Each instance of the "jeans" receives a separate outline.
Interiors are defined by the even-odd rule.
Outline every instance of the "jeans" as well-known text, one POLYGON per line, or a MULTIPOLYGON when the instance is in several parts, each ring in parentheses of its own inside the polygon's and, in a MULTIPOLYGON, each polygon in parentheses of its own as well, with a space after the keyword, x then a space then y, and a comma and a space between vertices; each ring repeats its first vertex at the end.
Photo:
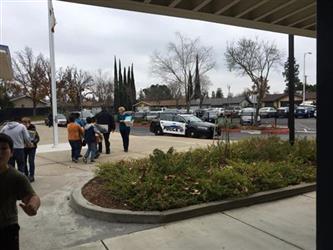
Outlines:
POLYGON ((122 137, 123 143, 123 147, 125 151, 128 151, 129 143, 129 139, 130 129, 128 126, 127 128, 123 130, 124 129, 120 130, 120 132, 122 137))
POLYGON ((69 141, 71 148, 71 155, 72 159, 78 160, 79 156, 80 156, 81 146, 81 141, 79 140, 71 140, 69 141))
POLYGON ((0 229, 0 237, 1 249, 12 250, 19 250, 19 230, 20 228, 18 224, 13 224, 0 229))
MULTIPOLYGON (((104 140, 106 149, 106 153, 110 153, 110 143, 109 141, 110 133, 103 133, 104 140)), ((102 147, 103 142, 100 142, 98 145, 98 150, 101 154, 102 152, 103 145, 102 147)))
POLYGON ((36 148, 26 148, 24 149, 25 155, 25 175, 27 176, 34 177, 35 171, 35 162, 36 148), (29 164, 29 169, 28 167, 29 164))
POLYGON ((24 149, 16 149, 14 148, 13 152, 13 156, 9 159, 8 164, 15 168, 15 161, 17 164, 18 170, 22 173, 24 174, 25 172, 25 167, 26 169, 25 162, 25 156, 24 149))
POLYGON ((97 144, 94 142, 90 143, 87 143, 88 147, 87 151, 86 152, 84 157, 87 158, 88 158, 90 154, 90 157, 91 161, 94 161, 96 154, 97 148, 97 144))

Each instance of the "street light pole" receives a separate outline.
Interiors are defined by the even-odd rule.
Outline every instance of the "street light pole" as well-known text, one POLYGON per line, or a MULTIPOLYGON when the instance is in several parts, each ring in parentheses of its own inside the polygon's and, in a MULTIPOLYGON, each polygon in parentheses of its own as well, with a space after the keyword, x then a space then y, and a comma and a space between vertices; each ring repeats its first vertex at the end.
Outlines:
POLYGON ((304 76, 303 91, 303 104, 305 101, 305 90, 307 78, 305 71, 306 73, 305 68, 305 59, 307 54, 311 54, 309 55, 313 54, 311 52, 308 52, 304 53, 304 65, 303 70, 304 76))

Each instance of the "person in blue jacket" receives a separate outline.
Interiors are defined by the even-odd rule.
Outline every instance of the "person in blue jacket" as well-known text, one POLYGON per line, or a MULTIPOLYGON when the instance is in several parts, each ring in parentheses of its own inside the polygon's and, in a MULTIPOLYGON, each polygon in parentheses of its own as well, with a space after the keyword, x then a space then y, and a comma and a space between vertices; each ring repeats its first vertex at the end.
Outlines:
POLYGON ((125 113, 126 109, 122 106, 118 108, 119 116, 118 115, 119 126, 119 130, 122 137, 123 143, 124 152, 128 152, 129 142, 130 127, 131 122, 128 122, 132 120, 131 115, 125 113))

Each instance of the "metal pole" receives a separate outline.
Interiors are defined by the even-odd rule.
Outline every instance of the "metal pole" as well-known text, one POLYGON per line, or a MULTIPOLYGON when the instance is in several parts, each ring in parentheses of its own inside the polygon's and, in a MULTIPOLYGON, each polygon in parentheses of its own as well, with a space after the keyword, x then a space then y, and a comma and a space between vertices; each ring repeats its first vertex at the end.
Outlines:
POLYGON ((48 10, 49 30, 49 42, 50 56, 51 76, 51 85, 52 105, 52 109, 53 129, 53 147, 56 147, 58 144, 58 135, 57 116, 57 103, 56 92, 55 71, 55 64, 54 43, 54 35, 52 31, 51 30, 52 23, 51 16, 51 10, 53 10, 51 0, 48 0, 48 10))
POLYGON ((288 58, 289 70, 288 72, 289 76, 288 91, 289 89, 289 114, 288 118, 289 138, 289 142, 292 146, 294 144, 295 136, 295 130, 294 109, 294 92, 295 88, 294 83, 294 76, 295 72, 294 65, 294 35, 290 34, 289 35, 289 54, 288 58))
POLYGON ((304 54, 304 62, 303 73, 304 77, 303 90, 303 104, 305 101, 306 85, 307 78, 305 69, 306 65, 305 63, 306 55, 308 54, 312 54, 311 52, 307 52, 305 53, 304 54))

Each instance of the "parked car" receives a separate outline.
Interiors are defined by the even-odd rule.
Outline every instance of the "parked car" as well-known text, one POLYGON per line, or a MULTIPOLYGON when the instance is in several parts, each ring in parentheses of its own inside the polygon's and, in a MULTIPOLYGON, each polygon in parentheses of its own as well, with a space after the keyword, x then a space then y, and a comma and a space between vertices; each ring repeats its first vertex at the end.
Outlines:
POLYGON ((214 135, 218 133, 216 125, 214 124, 202 121, 201 119, 191 114, 181 114, 161 113, 157 119, 153 119, 150 126, 150 131, 156 135, 171 134, 175 135, 179 135, 191 137, 199 137, 203 136, 207 138, 213 138, 214 135))
MULTIPOLYGON (((240 124, 243 125, 254 125, 255 123, 255 117, 256 109, 254 108, 243 108, 240 113, 240 124)), ((258 115, 257 119, 257 123, 260 124, 261 120, 260 115, 258 115)))
POLYGON ((264 108, 260 108, 259 111, 259 115, 262 117, 266 117, 268 118, 275 117, 277 113, 277 110, 273 107, 262 107, 264 108))
POLYGON ((69 116, 76 115, 74 114, 79 114, 79 118, 84 122, 82 123, 86 123, 86 118, 88 117, 92 117, 94 116, 90 110, 84 110, 80 111, 71 111, 69 114, 69 116))
POLYGON ((66 127, 67 125, 67 119, 65 115, 63 114, 57 114, 57 118, 58 126, 61 127, 66 127))
POLYGON ((241 108, 239 107, 226 107, 223 113, 225 117, 226 116, 239 117, 241 110, 241 108))
POLYGON ((277 111, 276 115, 279 119, 279 117, 287 118, 289 114, 289 107, 281 107, 277 109, 277 111))
POLYGON ((163 111, 150 111, 146 114, 145 118, 147 121, 151 121, 153 119, 158 117, 158 114, 162 112, 163 111))
POLYGON ((197 109, 195 110, 194 110, 193 114, 199 118, 202 119, 203 116, 208 109, 197 109))
MULTIPOLYGON (((60 113, 58 113, 57 116, 58 126, 61 127, 66 127, 67 125, 67 119, 65 115, 60 113)), ((49 122, 50 122, 48 117, 47 116, 44 120, 44 124, 47 126, 49 126, 49 122)))
POLYGON ((209 110, 205 111, 201 119, 201 120, 212 123, 215 123, 217 119, 220 115, 220 112, 218 110, 212 109, 214 110, 209 110))
POLYGON ((296 108, 295 113, 294 113, 296 118, 309 118, 314 116, 314 113, 315 109, 311 107, 304 106, 300 106, 296 108))
POLYGON ((136 119, 145 119, 147 114, 147 112, 137 111, 139 112, 135 112, 133 116, 135 120, 136 119))

